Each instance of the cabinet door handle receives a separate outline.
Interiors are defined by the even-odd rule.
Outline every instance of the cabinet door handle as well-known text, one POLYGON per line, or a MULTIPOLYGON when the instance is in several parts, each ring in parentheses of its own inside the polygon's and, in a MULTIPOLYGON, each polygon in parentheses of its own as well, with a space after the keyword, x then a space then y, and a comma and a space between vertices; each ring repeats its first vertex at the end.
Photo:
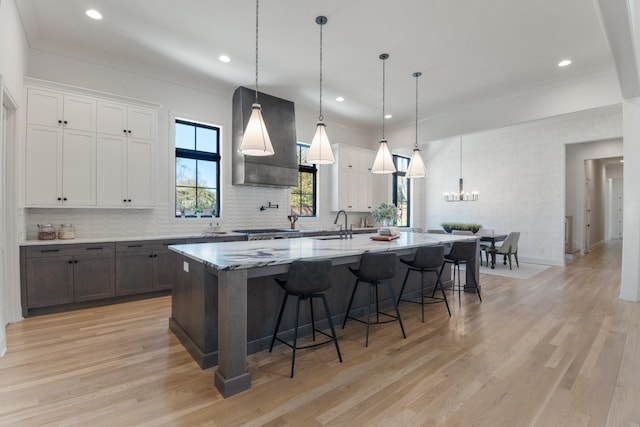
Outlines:
POLYGON ((58 120, 58 123, 61 124, 62 124, 62 120, 58 120))
POLYGON ((73 264, 73 260, 69 260, 68 263, 69 264, 73 264))
POLYGON ((150 253, 149 258, 153 258, 153 254, 151 254, 150 253))
POLYGON ((128 199, 123 199, 123 203, 124 201, 126 204, 127 200, 128 199))
POLYGON ((78 262, 78 260, 74 260, 74 264, 77 264, 78 262))
POLYGON ((131 202, 133 200, 129 199, 128 198, 127 202, 131 202))
POLYGON ((58 201, 62 201, 62 198, 60 197, 57 198, 58 201))
POLYGON ((59 249, 47 249, 43 250, 40 250, 41 253, 48 253, 59 252, 59 249))
POLYGON ((154 258, 158 258, 156 257, 159 255, 155 254, 153 256, 154 258))
POLYGON ((123 133, 125 133, 126 135, 127 131, 126 129, 125 129, 123 129, 123 133))
POLYGON ((144 245, 140 244, 136 244, 138 245, 129 245, 126 247, 132 248, 141 247, 144 245))
POLYGON ((64 120, 63 122, 65 125, 68 124, 68 121, 64 120))
POLYGON ((128 130, 128 134, 131 134, 133 132, 130 130, 128 130))
POLYGON ((67 201, 67 198, 65 197, 63 197, 63 201, 67 201))
POLYGON ((104 248, 102 247, 87 247, 86 250, 101 250, 104 248))

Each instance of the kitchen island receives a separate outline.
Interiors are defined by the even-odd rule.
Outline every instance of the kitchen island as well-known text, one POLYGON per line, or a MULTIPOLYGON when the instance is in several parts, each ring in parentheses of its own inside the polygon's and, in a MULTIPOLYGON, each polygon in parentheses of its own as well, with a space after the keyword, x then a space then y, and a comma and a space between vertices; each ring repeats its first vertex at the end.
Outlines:
MULTIPOLYGON (((346 266, 358 264, 361 253, 391 251, 400 256, 410 256, 418 246, 445 244, 466 240, 478 240, 472 236, 450 235, 405 232, 398 238, 389 242, 373 241, 368 234, 356 235, 351 239, 337 239, 333 237, 305 238, 198 244, 174 245, 169 248, 179 254, 177 283, 173 291, 170 328, 203 369, 217 365, 214 384, 225 398, 250 388, 251 377, 247 369, 247 354, 267 349, 282 291, 270 277, 286 273, 292 261, 302 259, 331 259, 333 263, 332 276, 333 285, 328 295, 334 318, 339 321, 344 315, 353 279, 346 266)), ((355 300, 354 316, 364 313, 364 300, 355 300)), ((412 290, 419 289, 419 283, 416 279, 412 290)), ((476 277, 479 277, 478 263, 475 264, 476 277)), ((400 271, 395 279, 402 280, 400 271)))

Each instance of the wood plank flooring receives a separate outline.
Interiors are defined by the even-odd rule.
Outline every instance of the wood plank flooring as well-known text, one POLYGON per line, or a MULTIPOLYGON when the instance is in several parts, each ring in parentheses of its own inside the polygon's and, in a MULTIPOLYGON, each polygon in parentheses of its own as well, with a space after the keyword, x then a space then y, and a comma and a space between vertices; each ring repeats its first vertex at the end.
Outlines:
POLYGON ((401 309, 408 338, 403 340, 396 324, 373 326, 368 349, 364 347, 364 325, 354 321, 338 331, 344 363, 339 363, 332 345, 298 352, 295 378, 289 379, 290 351, 286 346, 249 356, 249 370, 253 377, 253 389, 225 400, 214 387, 214 368, 201 371, 168 328, 171 298, 167 297, 33 318, 8 326, 8 354, 0 360, 0 426, 73 425, 88 426, 366 426, 640 426, 640 304, 619 300, 621 244, 615 241, 565 267, 553 267, 526 281, 483 274, 483 304, 472 294, 463 295, 460 308, 456 297, 451 300, 452 318, 447 317, 443 304, 427 306, 425 324, 420 322, 420 305, 403 303, 401 309))

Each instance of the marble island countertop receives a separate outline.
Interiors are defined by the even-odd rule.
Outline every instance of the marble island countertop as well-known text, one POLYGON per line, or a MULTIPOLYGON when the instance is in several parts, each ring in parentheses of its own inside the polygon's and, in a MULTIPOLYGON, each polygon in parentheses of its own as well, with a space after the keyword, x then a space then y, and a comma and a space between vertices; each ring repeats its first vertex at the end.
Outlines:
POLYGON ((189 244, 173 245, 169 248, 187 257, 218 270, 230 270, 254 268, 282 264, 287 264, 299 259, 325 259, 359 255, 367 251, 376 252, 408 249, 426 245, 432 245, 476 238, 471 236, 402 232, 399 238, 391 241, 375 241, 365 234, 355 234, 352 239, 328 239, 320 237, 313 237, 288 239, 227 242, 212 244, 189 244))

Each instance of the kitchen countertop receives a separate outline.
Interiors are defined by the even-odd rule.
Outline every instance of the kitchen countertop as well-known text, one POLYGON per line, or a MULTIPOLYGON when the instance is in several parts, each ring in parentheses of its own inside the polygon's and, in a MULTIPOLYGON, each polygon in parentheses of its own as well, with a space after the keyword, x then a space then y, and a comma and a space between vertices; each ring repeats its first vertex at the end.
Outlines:
POLYGON ((156 240, 171 239, 204 238, 220 238, 238 236, 245 236, 241 233, 228 232, 223 234, 204 233, 196 234, 166 235, 113 237, 101 237, 81 238, 67 239, 39 240, 35 239, 31 240, 25 240, 20 243, 21 246, 48 245, 59 244, 71 244, 94 243, 132 241, 156 240))
MULTIPOLYGON (((95 237, 67 239, 40 240, 34 239, 23 240, 19 246, 51 245, 58 244, 72 244, 95 243, 111 242, 132 241, 157 240, 168 239, 206 238, 221 238, 228 237, 245 236, 245 234, 229 231, 222 234, 218 233, 182 234, 174 235, 147 235, 143 236, 107 237, 95 237)), ((336 229, 296 229, 301 237, 307 234, 320 235, 336 235, 340 232, 336 229)), ((378 228, 353 228, 354 234, 365 233, 373 233, 377 232, 378 228)), ((281 230, 288 230, 284 226, 281 230)))

